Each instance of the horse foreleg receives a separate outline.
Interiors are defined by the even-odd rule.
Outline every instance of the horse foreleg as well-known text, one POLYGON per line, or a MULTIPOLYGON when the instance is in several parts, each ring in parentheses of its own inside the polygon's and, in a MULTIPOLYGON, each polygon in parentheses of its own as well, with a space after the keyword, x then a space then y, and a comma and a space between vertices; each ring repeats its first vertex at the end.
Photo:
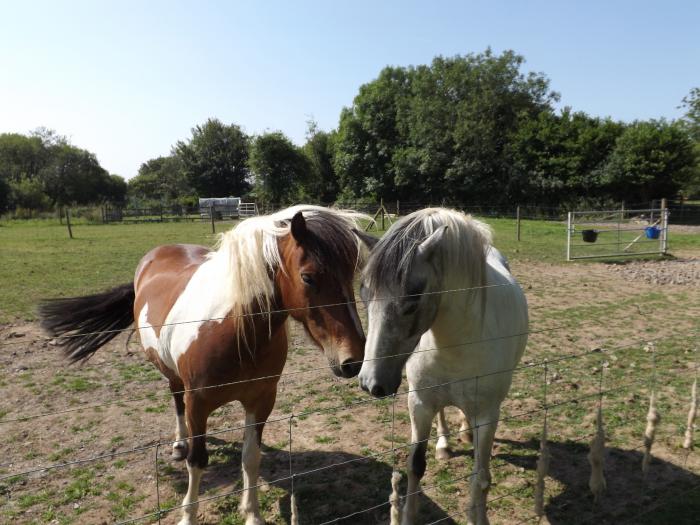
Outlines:
POLYGON ((265 423, 274 405, 277 389, 273 389, 271 393, 267 393, 260 396, 259 401, 255 407, 245 407, 246 411, 244 438, 242 453, 242 466, 244 487, 239 509, 245 520, 246 525, 264 525, 265 523, 260 514, 257 488, 261 455, 261 448, 262 435, 265 423))
POLYGON ((186 459, 188 454, 187 435, 187 430, 185 418, 184 385, 181 381, 170 380, 170 388, 173 396, 176 413, 176 418, 175 439, 173 443, 171 456, 173 460, 180 461, 186 459))
POLYGON ((448 439, 449 431, 445 415, 445 408, 439 410, 437 416, 437 441, 435 454, 436 460, 448 460, 451 456, 448 439))
POLYGON ((412 430, 411 445, 408 463, 408 485, 402 517, 402 525, 410 525, 416 522, 417 503, 420 487, 420 481, 426 470, 426 458, 427 442, 435 412, 433 408, 426 405, 416 392, 411 392, 408 401, 412 430))
POLYGON ((492 449, 499 413, 499 409, 482 414, 473 420, 474 448, 474 470, 471 480, 471 500, 468 512, 468 525, 489 525, 487 514, 487 497, 491 482, 490 463, 492 449))
POLYGON ((204 470, 208 463, 208 454, 206 450, 206 425, 209 412, 195 396, 187 394, 185 401, 185 414, 190 438, 187 459, 187 467, 189 476, 187 492, 182 504, 183 509, 182 518, 177 525, 196 525, 197 521, 198 501, 200 483, 204 470))

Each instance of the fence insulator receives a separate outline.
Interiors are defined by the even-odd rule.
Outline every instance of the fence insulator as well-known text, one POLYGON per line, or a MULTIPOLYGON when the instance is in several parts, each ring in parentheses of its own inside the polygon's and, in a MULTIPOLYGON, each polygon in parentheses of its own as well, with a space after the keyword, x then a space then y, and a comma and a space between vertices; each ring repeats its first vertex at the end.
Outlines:
POLYGON ((651 450, 654 442, 656 429, 661 419, 660 414, 656 407, 656 396, 653 390, 650 396, 649 408, 646 419, 647 419, 647 423, 644 434, 644 445, 645 449, 642 464, 642 472, 646 475, 648 471, 649 464, 651 460, 651 450))
POLYGON ((390 525, 400 525, 401 521, 401 512, 399 490, 399 485, 401 478, 401 474, 397 471, 392 471, 391 483, 392 491, 389 498, 390 508, 390 525))
POLYGON ((588 455, 588 459, 591 466, 591 473, 589 481, 589 487, 594 496, 594 500, 598 501, 600 497, 606 488, 606 481, 604 475, 605 432, 603 427, 602 418, 602 409, 599 405, 597 412, 596 423, 596 433, 590 445, 590 450, 588 455))
POLYGON ((537 478, 534 497, 535 502, 535 506, 534 510, 536 515, 540 518, 544 515, 544 500, 545 478, 548 474, 551 455, 549 451, 547 436, 547 421, 545 418, 540 444, 539 456, 537 462, 537 478))
POLYGON ((685 438, 683 444, 683 448, 689 451, 693 449, 693 444, 694 422, 697 414, 698 408, 697 383, 697 379, 696 377, 691 390, 691 402, 690 409, 688 414, 686 431, 685 432, 685 438))

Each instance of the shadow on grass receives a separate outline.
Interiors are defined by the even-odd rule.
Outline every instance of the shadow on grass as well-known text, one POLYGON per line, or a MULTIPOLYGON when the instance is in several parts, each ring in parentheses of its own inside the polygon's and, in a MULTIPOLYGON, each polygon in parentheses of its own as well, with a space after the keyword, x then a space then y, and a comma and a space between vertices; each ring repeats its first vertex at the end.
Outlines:
MULTIPOLYGON (((663 524, 684 525, 697 524, 700 513, 700 476, 669 462, 656 458, 652 460, 647 478, 643 478, 641 468, 643 454, 639 451, 631 451, 614 448, 607 448, 605 470, 607 489, 600 502, 595 503, 588 487, 590 469, 587 457, 588 444, 575 442, 550 442, 551 461, 549 475, 563 486, 563 490, 547 502, 545 512, 549 523, 554 525, 565 524, 663 524)), ((531 470, 536 470, 536 457, 515 454, 499 454, 500 458, 513 464, 531 470)), ((516 451, 526 449, 533 451, 539 450, 539 440, 523 442, 507 440, 497 440, 516 451)))
MULTIPOLYGON (((316 524, 338 519, 333 523, 348 524, 376 524, 389 522, 389 501, 392 467, 385 462, 343 452, 301 451, 292 453, 291 459, 294 475, 294 490, 300 524, 316 524)), ((291 523, 290 506, 291 482, 288 478, 290 470, 290 457, 288 451, 263 445, 263 453, 260 471, 260 482, 268 485, 258 492, 263 515, 276 516, 275 523, 291 523)), ((221 495, 241 489, 241 444, 210 437, 207 441, 210 454, 210 464, 202 480, 201 497, 221 495)), ((441 524, 454 525, 454 521, 425 494, 420 494, 418 523, 427 523, 439 520, 441 524)), ((217 523, 239 523, 236 515, 241 493, 208 502, 216 507, 217 523)), ((161 474, 161 483, 168 480, 175 486, 179 499, 186 491, 187 475, 185 464, 173 465, 170 474, 161 474)), ((405 481, 400 492, 405 494, 405 481)), ((172 513, 179 515, 179 508, 172 513)))

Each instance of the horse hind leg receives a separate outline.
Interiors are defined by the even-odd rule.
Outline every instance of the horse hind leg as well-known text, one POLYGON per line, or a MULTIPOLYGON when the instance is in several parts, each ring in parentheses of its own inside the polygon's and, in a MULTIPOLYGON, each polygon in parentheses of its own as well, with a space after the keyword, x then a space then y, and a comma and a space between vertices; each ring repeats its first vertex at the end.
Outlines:
POLYGON ((186 459, 188 454, 187 433, 187 428, 185 420, 184 385, 181 381, 170 380, 170 387, 174 400, 176 415, 175 439, 172 445, 172 449, 171 458, 176 461, 181 461, 186 459))
POLYGON ((460 424, 459 433, 460 439, 469 443, 473 443, 473 432, 467 416, 466 411, 460 411, 460 424))
POLYGON ((437 420, 437 441, 435 453, 436 460, 442 461, 450 459, 452 455, 449 445, 448 437, 449 435, 449 427, 448 427, 445 415, 445 410, 444 408, 438 411, 437 420))
POLYGON ((264 426, 274 405, 276 394, 276 386, 271 391, 258 397, 258 401, 254 407, 245 406, 246 412, 244 438, 242 453, 243 491, 238 511, 243 515, 246 525, 265 525, 265 521, 261 518, 257 490, 261 454, 261 445, 264 426))
POLYGON ((208 454, 206 450, 206 435, 207 419, 210 412, 203 402, 188 392, 185 396, 185 414, 189 435, 189 443, 187 459, 188 481, 188 489, 182 504, 182 517, 177 525, 196 525, 200 483, 204 470, 208 463, 208 454))

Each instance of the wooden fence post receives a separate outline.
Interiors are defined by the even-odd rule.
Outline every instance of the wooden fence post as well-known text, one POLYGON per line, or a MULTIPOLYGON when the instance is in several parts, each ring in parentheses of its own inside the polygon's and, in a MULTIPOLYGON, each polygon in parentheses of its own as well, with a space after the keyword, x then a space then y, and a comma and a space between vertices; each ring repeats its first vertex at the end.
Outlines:
POLYGON ((212 203, 210 207, 210 212, 211 224, 212 234, 215 234, 215 230, 214 213, 214 204, 212 203))
POLYGON ((73 237, 71 225, 70 220, 70 211, 67 207, 65 211, 66 215, 66 222, 68 230, 69 236, 72 240, 73 238, 73 237))
POLYGON ((521 241, 521 220, 520 205, 518 205, 516 209, 517 235, 517 242, 521 241))
POLYGON ((384 198, 380 199, 381 220, 381 228, 383 232, 385 228, 384 216, 385 216, 384 208, 383 199, 384 198))

